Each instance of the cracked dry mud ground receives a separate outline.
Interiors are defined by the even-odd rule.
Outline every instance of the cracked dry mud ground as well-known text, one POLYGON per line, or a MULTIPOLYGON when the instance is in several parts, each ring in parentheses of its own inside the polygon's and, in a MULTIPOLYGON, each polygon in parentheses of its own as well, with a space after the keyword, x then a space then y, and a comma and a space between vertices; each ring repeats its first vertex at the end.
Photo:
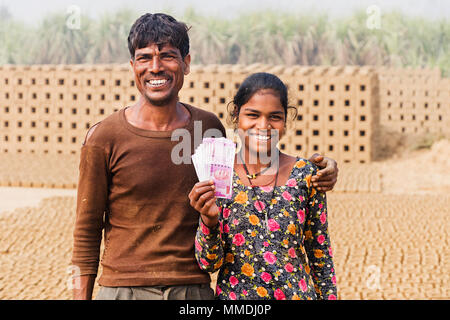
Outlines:
MULTIPOLYGON (((450 246, 448 209, 450 205, 450 196, 442 195, 405 195, 334 193, 329 193, 328 198, 330 231, 332 244, 334 248, 335 262, 340 299, 450 299, 450 252, 446 248, 450 246)), ((68 287, 75 205, 75 198, 64 196, 44 199, 37 207, 20 208, 0 214, 0 228, 3 232, 0 242, 0 299, 71 299, 71 293, 68 287)))
MULTIPOLYGON (((361 165, 340 165, 339 180, 333 192, 328 193, 329 224, 340 299, 450 299, 450 192, 450 141, 442 140, 429 150, 413 153, 401 158, 361 165)), ((72 245, 72 235, 75 216, 75 190, 70 194, 58 192, 53 189, 0 189, 0 299, 71 299, 69 271, 72 245)), ((41 164, 21 158, 5 157, 0 165, 0 185, 8 186, 31 183, 35 186, 71 188, 76 183, 77 171, 77 159, 72 158, 64 160, 38 159, 41 164)), ((94 295, 98 289, 96 285, 94 295)))

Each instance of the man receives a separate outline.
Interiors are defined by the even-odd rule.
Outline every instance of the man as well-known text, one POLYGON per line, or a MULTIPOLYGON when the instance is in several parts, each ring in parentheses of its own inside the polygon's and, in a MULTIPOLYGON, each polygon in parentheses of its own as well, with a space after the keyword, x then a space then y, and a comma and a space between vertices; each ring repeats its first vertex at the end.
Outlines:
MULTIPOLYGON (((194 239, 199 217, 197 212, 189 204, 188 194, 197 180, 193 164, 175 164, 171 158, 173 148, 177 142, 172 141, 171 136, 176 129, 185 129, 194 137, 194 123, 201 123, 202 136, 211 128, 225 136, 225 130, 218 118, 213 114, 178 101, 178 93, 183 86, 184 76, 189 73, 190 62, 188 29, 186 25, 165 14, 145 14, 136 21, 130 31, 128 42, 131 58, 130 63, 134 72, 136 85, 141 95, 139 101, 135 105, 121 109, 91 128, 81 149, 77 204, 72 263, 79 272, 74 281, 74 299, 91 299, 98 268, 102 233, 104 229, 104 251, 101 262, 103 269, 99 282, 101 287, 97 299, 213 299, 213 292, 209 286, 210 277, 197 266, 194 254, 194 239)), ((325 168, 319 182, 325 191, 331 190, 336 181, 338 171, 335 161, 315 155, 315 163, 325 168)), ((194 139, 191 139, 191 151, 195 150, 194 139)))

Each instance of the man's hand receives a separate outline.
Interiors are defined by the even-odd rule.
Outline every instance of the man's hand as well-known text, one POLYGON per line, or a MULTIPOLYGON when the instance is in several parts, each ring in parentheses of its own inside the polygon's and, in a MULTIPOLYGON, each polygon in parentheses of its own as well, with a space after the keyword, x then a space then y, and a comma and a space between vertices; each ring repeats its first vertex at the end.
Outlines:
POLYGON ((324 192, 332 190, 337 182, 338 172, 337 162, 334 160, 315 153, 315 154, 310 157, 309 160, 310 161, 318 166, 321 170, 317 171, 316 175, 312 177, 311 181, 312 181, 313 185, 318 191, 322 191, 324 192))
POLYGON ((73 280, 73 300, 91 300, 92 298, 92 294, 95 282, 96 275, 80 275, 82 276, 74 277, 73 280))
POLYGON ((217 225, 218 221, 219 209, 216 204, 215 190, 214 181, 210 180, 196 183, 191 191, 188 196, 190 200, 190 205, 195 209, 201 214, 202 221, 209 227, 213 227, 217 225))

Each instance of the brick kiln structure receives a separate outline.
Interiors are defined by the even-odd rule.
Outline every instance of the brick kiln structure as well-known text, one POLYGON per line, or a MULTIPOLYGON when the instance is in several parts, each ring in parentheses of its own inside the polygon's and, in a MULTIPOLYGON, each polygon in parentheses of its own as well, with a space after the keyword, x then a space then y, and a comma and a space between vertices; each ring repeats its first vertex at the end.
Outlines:
MULTIPOLYGON (((368 163, 377 159, 377 148, 381 142, 376 133, 385 127, 403 134, 439 133, 447 136, 450 131, 450 79, 442 78, 437 70, 419 69, 392 69, 369 67, 356 67, 296 66, 290 67, 255 64, 250 66, 236 65, 221 65, 193 66, 180 93, 180 100, 213 112, 219 117, 227 128, 231 128, 227 121, 227 107, 242 80, 251 73, 263 71, 276 74, 288 85, 290 102, 298 108, 297 116, 288 123, 288 133, 280 142, 280 148, 289 154, 306 156, 318 151, 343 163, 368 163)), ((125 106, 133 104, 139 97, 129 65, 43 65, 23 66, 5 65, 0 67, 0 153, 56 154, 77 155, 88 129, 103 118, 125 106)))

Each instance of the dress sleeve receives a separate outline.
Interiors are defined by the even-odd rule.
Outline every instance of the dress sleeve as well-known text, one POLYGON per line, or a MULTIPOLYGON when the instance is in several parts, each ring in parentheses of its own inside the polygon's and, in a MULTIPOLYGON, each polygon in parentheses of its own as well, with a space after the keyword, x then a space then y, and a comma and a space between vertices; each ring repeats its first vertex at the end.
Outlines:
MULTIPOLYGON (((195 240, 195 256, 199 265, 202 270, 209 272, 214 272, 220 269, 223 263, 224 251, 221 236, 222 224, 221 220, 214 228, 210 228, 204 224, 200 217, 195 240)), ((223 209, 220 207, 220 211, 223 209)))
POLYGON ((107 207, 108 191, 108 172, 107 159, 103 148, 87 144, 82 147, 81 150, 77 196, 76 215, 75 225, 73 235, 74 237, 72 259, 72 264, 80 269, 80 275, 97 274, 98 268, 104 216, 107 207))
POLYGON ((322 192, 318 192, 308 183, 309 194, 308 205, 308 210, 305 231, 305 248, 309 261, 309 265, 317 294, 319 299, 337 299, 337 290, 335 273, 333 261, 333 256, 328 228, 327 209, 327 204, 326 193, 322 192))

